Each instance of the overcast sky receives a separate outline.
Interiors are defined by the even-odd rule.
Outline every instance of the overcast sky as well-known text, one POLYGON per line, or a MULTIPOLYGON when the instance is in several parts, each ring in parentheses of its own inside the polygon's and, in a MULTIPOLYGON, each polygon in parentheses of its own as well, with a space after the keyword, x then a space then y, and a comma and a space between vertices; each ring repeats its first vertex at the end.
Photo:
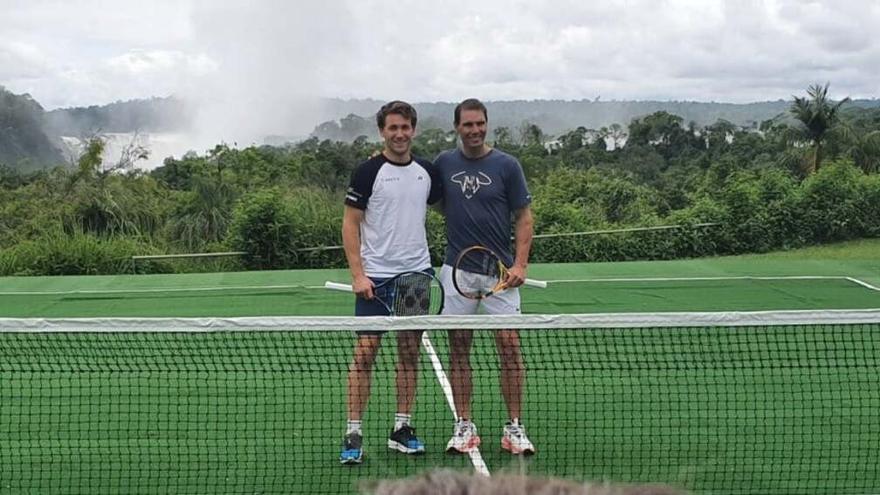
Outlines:
POLYGON ((472 95, 488 100, 517 99, 648 99, 741 102, 790 98, 811 84, 830 81, 832 97, 880 97, 880 0, 791 1, 787 0, 662 0, 600 1, 398 0, 248 1, 152 0, 80 1, 0 0, 0 84, 17 93, 29 93, 48 109, 172 94, 216 104, 212 119, 257 109, 281 123, 291 118, 281 108, 305 112, 314 96, 453 102, 472 95))

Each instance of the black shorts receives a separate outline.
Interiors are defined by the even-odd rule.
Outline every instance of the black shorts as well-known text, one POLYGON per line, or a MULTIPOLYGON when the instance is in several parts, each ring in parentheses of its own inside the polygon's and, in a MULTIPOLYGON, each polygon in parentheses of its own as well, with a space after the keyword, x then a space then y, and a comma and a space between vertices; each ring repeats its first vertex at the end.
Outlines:
MULTIPOLYGON (((369 300, 359 297, 356 298, 355 307, 355 316, 389 316, 390 314, 386 307, 377 299, 380 297, 384 299, 389 296, 390 287, 377 287, 382 283, 389 279, 385 278, 377 278, 369 277, 374 285, 374 298, 369 300)), ((356 335, 382 335, 386 331, 356 331, 356 335)))

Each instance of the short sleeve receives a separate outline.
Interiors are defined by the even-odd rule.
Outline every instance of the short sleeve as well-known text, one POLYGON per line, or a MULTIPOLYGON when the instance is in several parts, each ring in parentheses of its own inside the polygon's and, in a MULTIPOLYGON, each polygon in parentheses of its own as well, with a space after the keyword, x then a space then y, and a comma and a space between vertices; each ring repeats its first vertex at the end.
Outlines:
POLYGON ((529 191, 527 185, 522 167, 516 159, 512 159, 505 175, 507 191, 507 199, 508 207, 512 212, 523 208, 529 205, 532 199, 529 191))
POLYGON ((443 198, 442 178, 439 172, 439 168, 433 163, 426 161, 421 161, 422 164, 428 172, 431 182, 429 194, 427 201, 428 205, 435 204, 443 198))
POLYGON ((366 210, 376 177, 381 166, 381 162, 374 160, 370 160, 357 166, 352 174, 346 194, 345 199, 345 204, 352 207, 362 210, 366 210))

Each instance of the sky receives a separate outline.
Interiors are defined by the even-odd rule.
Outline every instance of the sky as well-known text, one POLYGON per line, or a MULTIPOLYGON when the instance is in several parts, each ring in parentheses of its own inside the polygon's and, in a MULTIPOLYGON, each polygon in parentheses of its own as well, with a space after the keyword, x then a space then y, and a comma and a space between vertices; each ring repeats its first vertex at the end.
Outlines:
POLYGON ((880 0, 631 0, 427 1, 419 0, 326 0, 318 2, 213 0, 68 0, 64 1, 0 0, 0 84, 16 93, 29 93, 47 109, 108 103, 113 101, 173 94, 197 103, 202 124, 221 124, 227 134, 243 133, 259 119, 262 133, 307 120, 292 132, 307 132, 316 124, 307 117, 317 114, 319 97, 401 99, 414 102, 455 101, 474 96, 485 100, 537 99, 670 100, 741 102, 789 99, 812 84, 831 82, 831 97, 880 97, 880 0))

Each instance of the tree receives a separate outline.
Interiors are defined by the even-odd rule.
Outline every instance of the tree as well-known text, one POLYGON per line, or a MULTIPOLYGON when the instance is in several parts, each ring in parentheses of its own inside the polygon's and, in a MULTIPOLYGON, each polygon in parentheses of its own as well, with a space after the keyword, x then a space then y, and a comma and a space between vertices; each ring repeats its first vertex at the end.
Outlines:
POLYGON ((809 175, 819 169, 823 158, 823 147, 830 132, 839 121, 839 111, 842 105, 850 101, 849 96, 835 103, 828 99, 829 82, 824 87, 818 84, 809 87, 807 91, 808 97, 795 97, 790 109, 791 114, 802 124, 797 130, 800 139, 809 143, 810 151, 806 161, 806 171, 809 175))
POLYGON ((501 126, 494 129, 494 146, 503 148, 507 149, 511 148, 515 146, 513 137, 510 128, 505 126, 501 126))
POLYGON ((105 165, 106 142, 102 136, 94 136, 83 144, 83 150, 76 162, 75 169, 67 177, 64 187, 64 200, 73 207, 73 217, 68 222, 68 229, 77 228, 87 232, 102 235, 129 234, 134 235, 148 234, 156 230, 161 223, 162 215, 156 182, 138 170, 131 170, 136 162, 148 156, 146 150, 137 143, 136 138, 122 151, 119 160, 105 165))
POLYGON ((857 122, 847 122, 840 126, 841 131, 840 134, 843 139, 844 153, 853 159, 854 164, 867 174, 880 171, 880 130, 870 130, 877 125, 862 126, 857 122))
POLYGON ((737 130, 736 126, 727 120, 723 119, 718 119, 715 123, 705 127, 702 131, 703 133, 703 143, 707 149, 722 151, 726 149, 733 138, 737 130))
POLYGON ((627 146, 634 145, 648 145, 654 147, 664 158, 668 159, 681 154, 690 144, 689 134, 682 126, 683 118, 664 111, 659 111, 652 114, 632 120, 629 126, 629 137, 627 141, 627 146))
POLYGON ((57 165, 63 162, 62 155, 44 130, 45 113, 42 107, 27 94, 21 95, 16 95, 8 91, 0 85, 0 163, 4 163, 19 169, 37 169, 57 165))
POLYGON ((193 191, 186 194, 183 200, 178 203, 169 224, 169 230, 171 237, 187 250, 191 252, 200 250, 206 245, 212 243, 219 243, 225 236, 231 220, 235 194, 229 185, 221 181, 211 178, 201 178, 196 181, 193 191))
POLYGON ((587 135, 588 131, 585 127, 581 126, 564 134, 558 138, 561 143, 563 152, 572 153, 585 146, 588 141, 587 135))
POLYGON ((542 146, 544 138, 544 134, 541 128, 537 125, 528 121, 524 121, 519 128, 520 142, 523 146, 542 146))
POLYGON ((880 172, 880 130, 876 130, 869 132, 855 135, 848 150, 849 154, 853 159, 855 164, 859 167, 866 173, 871 173, 880 172))

